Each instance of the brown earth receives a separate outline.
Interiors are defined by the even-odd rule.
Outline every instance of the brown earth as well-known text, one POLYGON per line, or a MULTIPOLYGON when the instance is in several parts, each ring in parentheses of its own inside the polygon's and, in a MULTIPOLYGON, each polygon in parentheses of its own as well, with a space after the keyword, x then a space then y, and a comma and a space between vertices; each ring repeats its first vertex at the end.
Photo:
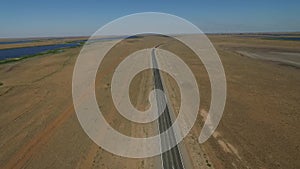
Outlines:
MULTIPOLYGON (((221 121, 216 131, 210 139, 203 144, 198 144, 198 137, 208 111, 210 100, 210 84, 205 68, 200 61, 196 60, 192 53, 178 42, 164 37, 146 37, 127 40, 117 45, 115 50, 109 53, 99 68, 96 83, 96 91, 99 106, 104 113, 106 120, 115 128, 126 135, 138 137, 148 137, 157 133, 155 123, 139 124, 129 122, 117 112, 110 97, 110 81, 112 77, 114 68, 129 54, 143 48, 151 48, 159 44, 163 44, 161 48, 169 50, 181 57, 191 68, 197 79, 201 96, 201 104, 198 118, 195 125, 183 142, 187 150, 194 168, 267 168, 273 169, 300 168, 300 155, 299 144, 300 140, 299 105, 300 98, 299 94, 300 84, 299 69, 275 62, 253 59, 236 52, 239 51, 250 51, 299 52, 300 43, 293 41, 267 40, 231 35, 211 35, 209 37, 219 53, 225 70, 227 81, 227 98, 225 110, 221 121)), ((0 65, 0 93, 0 168, 158 168, 160 164, 160 156, 143 159, 132 159, 116 156, 104 150, 91 141, 81 128, 73 108, 71 88, 72 74, 75 62, 81 48, 66 49, 64 53, 38 56, 17 62, 0 65)), ((153 88, 152 73, 149 69, 137 75, 130 85, 130 94, 132 103, 140 110, 149 108, 148 95, 153 88)), ((179 110, 180 96, 176 83, 170 76, 163 74, 164 79, 175 114, 179 110)))

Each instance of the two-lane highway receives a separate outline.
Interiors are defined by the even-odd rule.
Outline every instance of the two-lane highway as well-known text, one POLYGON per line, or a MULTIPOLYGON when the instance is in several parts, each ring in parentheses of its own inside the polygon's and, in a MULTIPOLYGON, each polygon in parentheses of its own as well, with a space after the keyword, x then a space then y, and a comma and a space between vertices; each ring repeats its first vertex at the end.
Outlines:
MULTIPOLYGON (((162 154, 162 158, 163 168, 166 169, 183 169, 184 167, 181 155, 177 145, 171 149, 167 151, 162 154)), ((157 99, 157 104, 159 113, 160 112, 164 111, 158 119, 159 127, 159 132, 162 133, 172 126, 172 121, 170 117, 169 110, 166 98, 161 96, 162 95, 156 95, 157 99), (163 109, 165 104, 166 104, 165 110, 161 110, 163 109)), ((154 83, 155 89, 159 89, 163 91, 164 91, 163 84, 158 67, 158 65, 155 54, 156 47, 152 49, 152 61, 153 67, 154 83)), ((172 128, 170 134, 166 137, 161 137, 161 147, 166 146, 170 147, 171 143, 177 142, 176 141, 176 140, 173 129, 172 128)))

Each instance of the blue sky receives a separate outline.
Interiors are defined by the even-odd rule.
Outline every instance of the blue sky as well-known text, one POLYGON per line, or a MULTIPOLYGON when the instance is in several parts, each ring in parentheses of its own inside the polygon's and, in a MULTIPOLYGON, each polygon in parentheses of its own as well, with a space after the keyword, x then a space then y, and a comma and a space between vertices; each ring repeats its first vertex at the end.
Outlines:
POLYGON ((56 36, 71 36, 90 35, 106 23, 125 15, 140 12, 161 12, 173 14, 186 19, 196 25, 203 31, 209 33, 238 32, 279 32, 296 31, 300 32, 300 1, 277 0, 263 1, 265 0, 233 1, 234 0, 220 1, 215 0, 195 1, 156 0, 148 1, 116 1, 112 0, 104 2, 98 1, 79 1, 75 0, 69 1, 61 1, 55 0, 43 1, 23 0, 25 1, 3 0, 0 4, 0 37, 33 37, 56 36))

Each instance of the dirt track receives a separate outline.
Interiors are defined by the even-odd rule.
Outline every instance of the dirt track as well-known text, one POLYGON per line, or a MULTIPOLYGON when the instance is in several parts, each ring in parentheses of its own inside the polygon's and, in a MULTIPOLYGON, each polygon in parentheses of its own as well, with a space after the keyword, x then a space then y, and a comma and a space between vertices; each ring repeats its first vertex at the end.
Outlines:
MULTIPOLYGON (((195 168, 212 166, 218 168, 300 168, 299 158, 300 154, 299 146, 300 138, 299 127, 300 111, 299 102, 300 78, 298 69, 281 65, 274 62, 253 59, 237 53, 236 49, 263 49, 287 52, 293 52, 297 51, 298 42, 269 41, 256 39, 246 39, 235 37, 220 36, 211 36, 211 38, 221 57, 227 77, 228 93, 225 111, 219 127, 212 137, 201 146, 197 140, 209 106, 210 98, 209 81, 205 70, 201 62, 195 60, 189 52, 179 47, 177 43, 162 38, 134 39, 117 46, 124 51, 120 53, 110 53, 108 58, 101 67, 97 76, 96 89, 99 106, 105 113, 106 118, 112 126, 125 134, 138 137, 154 135, 153 124, 139 125, 126 122, 117 112, 113 106, 111 101, 103 102, 109 96, 112 71, 117 64, 131 52, 144 47, 152 47, 160 43, 167 43, 162 47, 182 56, 190 66, 198 81, 201 95, 201 105, 197 122, 184 142, 187 148, 195 168), (201 162, 202 157, 207 159, 206 163, 201 162), (148 43, 139 43, 146 39, 148 43)), ((157 168, 159 157, 144 159, 130 159, 116 156, 102 149, 92 142, 83 131, 76 117, 72 103, 71 88, 72 73, 76 58, 80 50, 78 47, 58 54, 40 56, 13 63, 0 65, 0 80, 3 84, 0 88, 0 168, 157 168)), ((131 85, 132 103, 142 110, 148 108, 148 95, 152 88, 152 83, 151 71, 144 71, 135 78, 131 85)), ((173 79, 164 74, 174 109, 178 111, 178 104, 180 100, 178 89, 173 79)))

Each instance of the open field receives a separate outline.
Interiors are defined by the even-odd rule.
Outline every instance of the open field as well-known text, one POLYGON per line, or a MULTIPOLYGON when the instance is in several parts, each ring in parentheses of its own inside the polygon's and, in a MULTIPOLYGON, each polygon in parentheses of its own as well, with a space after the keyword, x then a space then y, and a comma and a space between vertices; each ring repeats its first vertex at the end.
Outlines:
MULTIPOLYGON (((297 66, 286 63, 285 54, 292 55, 292 61, 299 65, 300 41, 273 40, 263 39, 258 35, 247 37, 243 35, 209 35, 210 39, 216 48, 222 60, 227 80, 227 98, 225 110, 221 121, 216 131, 210 139, 203 144, 198 144, 198 137, 205 120, 210 103, 210 84, 205 68, 201 62, 195 59, 194 54, 179 43, 166 37, 154 36, 129 39, 118 44, 113 51, 108 53, 98 71, 96 82, 96 94, 99 106, 109 124, 119 131, 129 136, 140 137, 148 137, 158 134, 156 121, 146 124, 131 123, 118 113, 113 104, 110 94, 110 83, 114 70, 122 60, 132 52, 145 48, 152 48, 157 45, 178 55, 189 65, 197 80, 201 97, 201 104, 196 123, 182 143, 193 168, 214 168, 219 169, 226 168, 230 169, 235 168, 273 169, 300 168, 300 131, 300 108, 300 71, 297 66), (277 60, 267 58, 275 51, 277 60), (262 57, 256 59, 246 54, 258 54, 262 57)), ((81 127, 74 111, 72 100, 72 75, 75 62, 80 51, 78 47, 67 49, 61 53, 41 55, 16 62, 0 65, 0 168, 117 168, 157 168, 161 166, 160 156, 143 159, 132 159, 116 156, 102 149, 90 140, 81 127)), ((148 96, 153 87, 152 70, 147 70, 138 74, 131 83, 130 90, 131 101, 140 111, 149 108, 148 96)), ((179 112, 180 96, 175 80, 163 72, 162 74, 175 115, 179 112)), ((35 44, 26 43, 21 45, 11 44, 0 48, 10 48, 35 44)), ((57 43, 51 41, 44 44, 57 43)))

